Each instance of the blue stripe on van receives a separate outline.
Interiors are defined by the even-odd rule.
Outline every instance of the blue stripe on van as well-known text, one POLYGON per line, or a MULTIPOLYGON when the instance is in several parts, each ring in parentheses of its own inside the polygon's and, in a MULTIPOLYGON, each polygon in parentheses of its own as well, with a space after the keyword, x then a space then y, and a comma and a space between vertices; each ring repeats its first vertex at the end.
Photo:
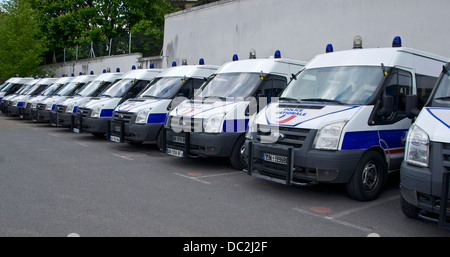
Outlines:
POLYGON ((165 123, 166 119, 166 116, 168 116, 164 113, 160 113, 162 114, 150 114, 148 118, 147 123, 165 123))
POLYGON ((113 111, 115 110, 111 109, 103 109, 102 111, 101 109, 100 117, 112 117, 113 115, 113 111))
POLYGON ((248 126, 249 120, 250 119, 239 119, 237 120, 225 120, 223 126, 222 131, 225 132, 246 132, 248 126))
POLYGON ((382 146, 383 148, 388 147, 391 149, 396 148, 404 148, 407 132, 409 130, 384 130, 378 131, 369 131, 349 132, 345 133, 343 142, 342 146, 342 150, 346 150, 367 149, 373 146, 382 146), (378 135, 387 145, 380 143, 378 135))

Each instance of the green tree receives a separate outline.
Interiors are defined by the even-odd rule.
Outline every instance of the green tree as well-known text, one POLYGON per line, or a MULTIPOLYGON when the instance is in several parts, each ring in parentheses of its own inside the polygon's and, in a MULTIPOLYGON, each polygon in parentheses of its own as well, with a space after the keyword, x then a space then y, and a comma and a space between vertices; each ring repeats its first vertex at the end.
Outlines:
POLYGON ((46 39, 37 26, 36 16, 31 7, 25 0, 10 0, 1 5, 3 14, 0 20, 0 77, 6 79, 17 74, 27 76, 32 74, 36 74, 39 72, 37 68, 42 60, 42 56, 47 50, 45 46, 46 39))

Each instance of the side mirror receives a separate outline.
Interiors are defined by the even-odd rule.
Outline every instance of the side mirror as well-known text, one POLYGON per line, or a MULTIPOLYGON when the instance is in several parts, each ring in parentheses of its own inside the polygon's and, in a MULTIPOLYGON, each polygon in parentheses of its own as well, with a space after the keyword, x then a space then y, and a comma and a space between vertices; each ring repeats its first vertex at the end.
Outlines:
POLYGON ((418 96, 416 95, 407 95, 406 98, 406 113, 408 118, 412 119, 418 116, 420 112, 420 111, 418 108, 418 96))
POLYGON ((379 110, 378 114, 382 116, 387 117, 392 114, 393 110, 393 106, 394 102, 393 96, 388 95, 384 95, 382 101, 383 101, 382 106, 383 107, 379 110))

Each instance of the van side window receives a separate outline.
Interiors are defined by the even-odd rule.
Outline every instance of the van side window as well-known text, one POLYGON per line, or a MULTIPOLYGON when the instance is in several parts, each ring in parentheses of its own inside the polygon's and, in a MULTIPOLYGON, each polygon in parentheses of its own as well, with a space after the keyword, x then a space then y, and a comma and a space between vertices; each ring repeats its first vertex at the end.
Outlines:
POLYGON ((135 85, 128 91, 127 95, 131 97, 132 98, 136 97, 149 83, 149 81, 141 80, 142 81, 138 81, 136 85, 135 85))
POLYGON ((406 117, 406 96, 411 94, 412 90, 412 77, 411 73, 405 71, 399 70, 393 70, 387 80, 384 88, 383 95, 389 95, 393 97, 393 111, 391 115, 387 117, 383 117, 381 123, 385 124, 389 124, 394 123, 406 117))
POLYGON ((278 97, 282 91, 286 88, 287 84, 287 80, 285 77, 281 76, 274 75, 270 75, 265 78, 263 82, 260 86, 257 92, 257 96, 262 96, 267 98, 267 103, 270 103, 273 97, 278 97))
POLYGON ((419 111, 425 105, 428 100, 431 93, 438 79, 437 77, 433 77, 419 74, 416 74, 417 95, 418 97, 418 105, 419 111))

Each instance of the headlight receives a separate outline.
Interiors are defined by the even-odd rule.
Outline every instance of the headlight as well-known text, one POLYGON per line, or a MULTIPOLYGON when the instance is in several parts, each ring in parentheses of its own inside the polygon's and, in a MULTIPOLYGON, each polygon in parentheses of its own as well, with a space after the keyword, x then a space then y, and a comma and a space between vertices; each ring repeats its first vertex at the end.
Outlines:
POLYGON ((37 105, 37 103, 31 103, 31 107, 32 109, 36 109, 37 105))
POLYGON ((428 167, 429 153, 429 138, 426 132, 417 126, 416 125, 412 125, 408 133, 406 145, 405 161, 409 164, 418 166, 423 167, 428 167))
POLYGON ((252 140, 253 138, 253 133, 256 132, 257 132, 256 115, 252 115, 250 119, 248 124, 248 128, 245 135, 246 138, 252 140))
POLYGON ((12 106, 17 106, 18 102, 17 100, 12 102, 12 106))
POLYGON ((65 109, 66 113, 73 113, 74 105, 75 104, 70 104, 66 106, 66 111, 65 109))
POLYGON ((225 114, 224 113, 220 113, 222 114, 219 114, 212 116, 209 118, 203 120, 203 124, 204 132, 209 133, 220 133, 222 129, 222 125, 223 119, 225 114))
POLYGON ((146 109, 148 110, 142 110, 138 112, 136 118, 135 123, 142 124, 143 124, 147 123, 148 117, 150 110, 146 109))
POLYGON ((92 110, 91 117, 94 118, 99 118, 100 116, 101 111, 101 107, 96 107, 92 110))
POLYGON ((319 131, 315 139, 314 143, 314 147, 315 149, 326 150, 338 150, 339 143, 341 135, 341 133, 347 121, 342 121, 330 124, 329 124, 322 127, 319 131))
POLYGON ((49 111, 53 109, 52 108, 53 104, 46 104, 45 106, 45 110, 49 111))

